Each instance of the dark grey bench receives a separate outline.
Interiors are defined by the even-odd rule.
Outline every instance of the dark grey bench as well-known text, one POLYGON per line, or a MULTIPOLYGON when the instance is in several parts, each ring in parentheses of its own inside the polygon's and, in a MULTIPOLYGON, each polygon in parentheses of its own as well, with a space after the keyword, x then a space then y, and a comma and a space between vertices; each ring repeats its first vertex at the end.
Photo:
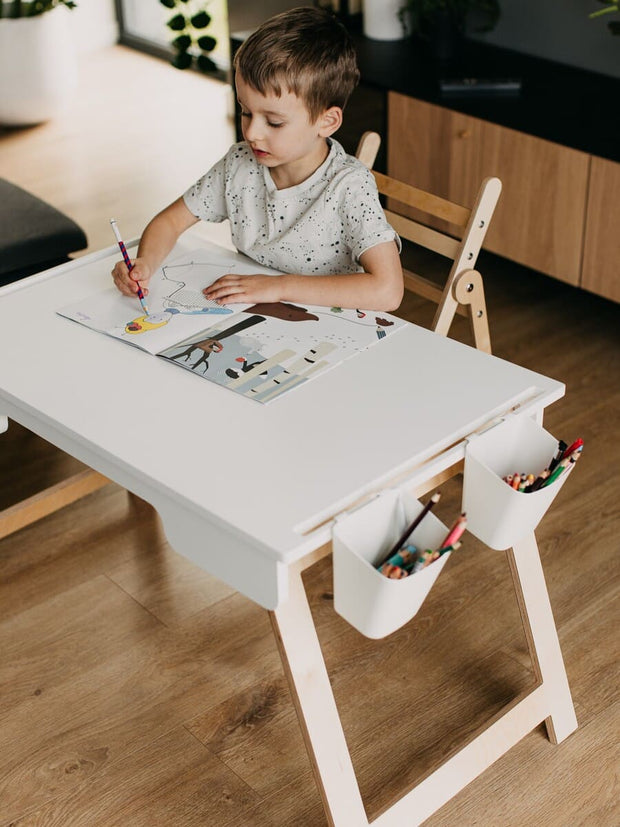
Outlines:
POLYGON ((69 254, 87 247, 87 239, 83 230, 70 218, 42 200, 4 179, 0 178, 0 286, 69 260, 69 254))

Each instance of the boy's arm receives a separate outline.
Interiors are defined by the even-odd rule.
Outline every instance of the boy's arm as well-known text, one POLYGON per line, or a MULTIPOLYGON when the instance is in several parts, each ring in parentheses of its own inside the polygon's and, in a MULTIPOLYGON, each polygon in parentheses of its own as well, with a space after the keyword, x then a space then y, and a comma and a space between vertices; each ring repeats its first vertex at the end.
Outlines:
POLYGON ((404 290, 403 275, 397 245, 393 240, 375 245, 364 252, 359 260, 365 272, 322 276, 308 276, 289 274, 278 276, 229 274, 219 279, 203 291, 208 299, 226 303, 251 303, 284 301, 326 306, 336 306, 346 308, 362 308, 389 312, 397 309, 402 300, 404 290))
POLYGON ((146 227, 141 237, 133 268, 130 273, 124 261, 117 262, 112 271, 114 282, 121 293, 131 296, 136 295, 139 281, 145 295, 148 294, 148 281, 171 250, 181 234, 200 220, 187 208, 182 197, 180 197, 154 217, 146 227))

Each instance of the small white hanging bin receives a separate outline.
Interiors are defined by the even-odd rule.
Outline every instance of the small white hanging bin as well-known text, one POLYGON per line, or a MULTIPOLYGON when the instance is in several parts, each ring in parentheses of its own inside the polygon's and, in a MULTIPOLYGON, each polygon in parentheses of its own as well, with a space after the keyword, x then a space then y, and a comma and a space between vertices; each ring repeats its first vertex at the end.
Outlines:
MULTIPOLYGON (((450 552, 446 553, 422 570, 400 580, 390 579, 381 574, 375 567, 383 558, 424 506, 407 492, 387 489, 365 505, 338 518, 332 531, 333 547, 334 607, 336 612, 366 637, 374 639, 385 637, 407 623, 418 611, 448 559, 450 552)), ((408 541, 423 551, 427 548, 438 549, 448 533, 448 528, 432 514, 427 513, 408 541)))
POLYGON ((492 428, 471 438, 466 445, 463 484, 463 510, 467 515, 467 530, 488 546, 497 550, 507 549, 535 529, 571 472, 567 469, 552 484, 531 493, 519 492, 506 483, 503 477, 516 473, 532 473, 537 475, 549 466, 558 449, 558 440, 526 415, 511 415, 492 428))

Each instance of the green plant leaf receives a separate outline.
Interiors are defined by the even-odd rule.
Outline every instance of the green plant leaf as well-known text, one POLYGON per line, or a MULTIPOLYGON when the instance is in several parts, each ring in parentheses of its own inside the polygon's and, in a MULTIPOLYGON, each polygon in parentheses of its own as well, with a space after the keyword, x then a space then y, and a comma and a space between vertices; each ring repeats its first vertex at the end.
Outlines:
POLYGON ((22 18, 39 16, 50 11, 59 5, 63 5, 70 9, 77 8, 76 3, 71 0, 0 0, 0 18, 18 19, 22 18))
POLYGON ((159 0, 160 3, 164 6, 169 9, 174 9, 176 5, 176 0, 159 0))
POLYGON ((192 41, 190 35, 184 34, 177 37, 170 42, 172 46, 179 51, 187 51, 191 45, 192 41))
POLYGON ((199 69, 204 72, 212 72, 217 70, 216 64, 208 57, 204 55, 199 55, 196 60, 199 69))
POLYGON ((174 31, 180 31, 186 28, 186 19, 182 14, 178 14, 173 17, 167 21, 167 26, 174 31))
POLYGON ((198 38, 197 43, 201 50, 208 52, 212 51, 217 45, 217 41, 213 36, 204 35, 198 38))
POLYGON ((202 11, 191 17, 191 22, 194 27, 198 29, 206 28, 210 24, 211 18, 209 14, 205 11, 202 11))
POLYGON ((189 68, 192 62, 192 56, 187 52, 180 52, 171 61, 172 65, 181 70, 189 68))

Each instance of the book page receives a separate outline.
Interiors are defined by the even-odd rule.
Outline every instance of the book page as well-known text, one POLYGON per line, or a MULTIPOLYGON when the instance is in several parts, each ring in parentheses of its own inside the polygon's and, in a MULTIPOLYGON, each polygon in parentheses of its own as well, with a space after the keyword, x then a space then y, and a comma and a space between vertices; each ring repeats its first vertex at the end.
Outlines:
POLYGON ((154 354, 209 327, 225 317, 229 317, 244 310, 248 306, 243 304, 220 305, 206 299, 202 293, 204 288, 228 272, 277 274, 250 261, 241 263, 237 260, 206 251, 198 250, 181 256, 163 265, 155 274, 149 284, 149 294, 144 298, 149 312, 145 314, 137 297, 125 297, 113 286, 76 303, 61 308, 56 313, 97 331, 114 337, 154 354))

